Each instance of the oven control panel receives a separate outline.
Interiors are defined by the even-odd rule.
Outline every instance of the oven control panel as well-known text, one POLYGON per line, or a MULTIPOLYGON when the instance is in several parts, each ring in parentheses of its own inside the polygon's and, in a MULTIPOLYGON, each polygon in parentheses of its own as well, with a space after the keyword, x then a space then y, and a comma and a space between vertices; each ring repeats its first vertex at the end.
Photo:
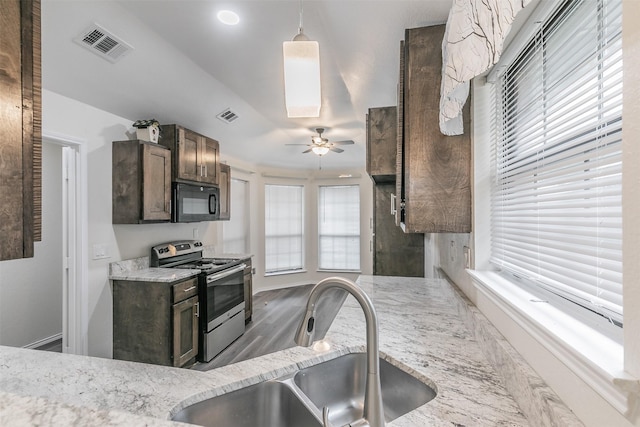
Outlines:
POLYGON ((151 249, 151 258, 150 265, 153 267, 161 266, 163 260, 169 259, 181 255, 186 255, 203 251, 203 243, 198 240, 186 240, 184 241, 169 242, 154 246, 151 249))

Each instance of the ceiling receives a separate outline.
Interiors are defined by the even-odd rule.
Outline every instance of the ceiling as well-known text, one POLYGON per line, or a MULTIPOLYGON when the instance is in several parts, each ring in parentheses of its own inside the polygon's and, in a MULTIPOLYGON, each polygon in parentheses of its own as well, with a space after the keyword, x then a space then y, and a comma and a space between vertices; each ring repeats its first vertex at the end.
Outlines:
MULTIPOLYGON (((222 157, 276 168, 317 169, 320 165, 318 156, 302 153, 306 147, 284 145, 291 143, 309 143, 315 127, 324 127, 329 140, 354 140, 356 144, 343 147, 345 151, 339 154, 331 152, 322 158, 322 169, 344 169, 365 168, 365 116, 368 108, 395 105, 399 62, 399 44, 406 28, 438 24, 446 21, 452 0, 405 1, 401 0, 304 0, 303 5, 304 33, 320 44, 323 107, 319 118, 287 119, 284 103, 282 44, 297 33, 300 2, 296 0, 239 0, 234 1, 196 0, 42 0, 43 88, 132 120, 154 118, 163 123, 177 123, 220 141, 222 157), (73 42, 73 38, 95 22, 132 46, 133 50, 114 64, 73 42), (238 12, 241 22, 235 26, 225 26, 214 17, 221 8, 238 12), (228 107, 240 117, 230 124, 215 117, 228 107)), ((131 129, 123 129, 123 140, 126 136, 131 129)))

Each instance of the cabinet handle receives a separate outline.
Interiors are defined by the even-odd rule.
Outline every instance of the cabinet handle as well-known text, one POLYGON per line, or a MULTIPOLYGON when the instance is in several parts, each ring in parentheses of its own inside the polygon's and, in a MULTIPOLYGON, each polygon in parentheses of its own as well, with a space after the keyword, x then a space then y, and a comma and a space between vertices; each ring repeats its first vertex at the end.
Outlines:
POLYGON ((199 308, 199 303, 198 301, 195 305, 196 310, 195 311, 195 315, 196 317, 200 317, 199 308))
POLYGON ((208 165, 205 164, 204 167, 204 177, 206 178, 208 174, 208 165))
POLYGON ((195 287, 197 286, 194 286, 190 287, 184 290, 184 292, 189 292, 197 288, 195 287))

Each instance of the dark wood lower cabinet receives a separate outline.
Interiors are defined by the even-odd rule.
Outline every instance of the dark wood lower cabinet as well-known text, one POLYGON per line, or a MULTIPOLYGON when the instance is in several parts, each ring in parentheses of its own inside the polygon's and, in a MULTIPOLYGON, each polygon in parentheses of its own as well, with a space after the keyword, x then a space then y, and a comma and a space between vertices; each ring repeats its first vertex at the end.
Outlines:
POLYGON ((197 278, 173 282, 153 282, 118 280, 113 280, 113 355, 114 359, 181 367, 194 362, 198 352, 198 315, 199 307, 197 278))

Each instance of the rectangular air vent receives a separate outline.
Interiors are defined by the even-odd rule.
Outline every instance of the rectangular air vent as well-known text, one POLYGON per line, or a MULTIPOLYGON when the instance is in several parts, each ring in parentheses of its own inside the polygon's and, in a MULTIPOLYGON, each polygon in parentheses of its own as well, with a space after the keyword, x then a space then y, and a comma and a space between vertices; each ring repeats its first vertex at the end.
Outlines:
POLYGON ((216 116, 219 119, 227 123, 230 123, 239 118, 239 116, 234 112, 228 108, 216 116))
POLYGON ((80 45, 90 50, 96 54, 110 62, 115 63, 134 48, 96 23, 94 23, 77 36, 73 40, 80 45))

